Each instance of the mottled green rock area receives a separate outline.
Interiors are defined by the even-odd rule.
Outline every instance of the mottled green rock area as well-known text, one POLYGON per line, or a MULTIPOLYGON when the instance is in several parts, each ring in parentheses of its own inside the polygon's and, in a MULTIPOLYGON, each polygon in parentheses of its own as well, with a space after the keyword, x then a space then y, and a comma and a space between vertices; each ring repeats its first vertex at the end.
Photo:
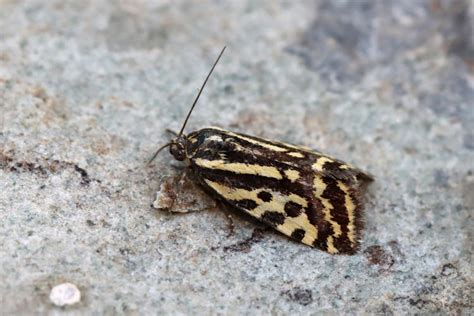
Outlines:
MULTIPOLYGON (((387 313, 473 313, 472 238, 474 199, 474 46, 473 42, 474 4, 470 1, 417 0, 389 1, 130 1, 28 1, 0 0, 0 100, 2 129, 0 163, 0 313, 107 314, 244 314, 387 313), (151 207, 165 176, 180 178, 184 170, 164 152, 150 168, 144 164, 158 146, 169 140, 164 128, 178 129, 208 69, 225 43, 228 47, 189 124, 188 131, 210 125, 317 148, 366 169, 377 177, 366 197, 366 224, 361 251, 356 256, 332 256, 291 241, 241 216, 233 215, 234 230, 225 210, 216 205, 186 214, 174 214, 151 207), (69 281, 80 290, 80 303, 57 308, 49 299, 52 287, 69 281)), ((189 190, 178 190, 175 198, 203 205, 201 191, 189 184, 189 190)))

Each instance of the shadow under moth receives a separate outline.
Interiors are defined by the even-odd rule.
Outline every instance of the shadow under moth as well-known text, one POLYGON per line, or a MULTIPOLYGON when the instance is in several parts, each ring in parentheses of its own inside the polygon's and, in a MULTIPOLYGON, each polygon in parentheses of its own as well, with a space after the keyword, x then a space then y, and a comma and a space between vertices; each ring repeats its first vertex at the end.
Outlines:
POLYGON ((373 180, 370 175, 346 163, 311 149, 233 132, 214 127, 204 128, 185 135, 183 131, 194 108, 208 80, 224 51, 224 47, 209 72, 186 118, 180 131, 173 140, 158 149, 149 162, 153 161, 161 150, 168 147, 172 156, 177 160, 185 162, 201 186, 213 196, 234 208, 250 215, 297 241, 333 254, 353 254, 358 251, 363 225, 363 214, 362 195, 367 183, 373 180))

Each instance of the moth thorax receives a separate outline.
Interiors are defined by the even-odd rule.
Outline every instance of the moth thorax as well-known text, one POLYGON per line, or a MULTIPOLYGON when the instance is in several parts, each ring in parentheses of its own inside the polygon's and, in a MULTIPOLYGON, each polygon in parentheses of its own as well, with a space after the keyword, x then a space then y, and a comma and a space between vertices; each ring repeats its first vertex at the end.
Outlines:
POLYGON ((170 146, 170 152, 176 160, 181 161, 183 161, 186 157, 186 143, 187 141, 185 137, 179 137, 174 140, 170 146))

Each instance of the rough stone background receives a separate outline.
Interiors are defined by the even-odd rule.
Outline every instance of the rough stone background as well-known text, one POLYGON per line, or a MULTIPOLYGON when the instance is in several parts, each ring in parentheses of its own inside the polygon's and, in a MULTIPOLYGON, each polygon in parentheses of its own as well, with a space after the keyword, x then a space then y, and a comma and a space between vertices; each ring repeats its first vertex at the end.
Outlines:
MULTIPOLYGON (((416 313, 473 313, 472 238, 474 199, 474 50, 473 37, 474 5, 472 1, 415 0, 371 1, 198 1, 26 1, 0 0, 0 98, 2 131, 0 135, 0 313, 103 314, 215 314, 416 313), (229 47, 204 93, 187 131, 211 125, 317 148, 362 167, 377 176, 366 197, 366 228, 360 253, 354 256, 332 256, 291 241, 235 215, 233 235, 226 211, 216 207, 186 214, 170 214, 150 207, 165 175, 180 177, 183 170, 164 153, 151 168, 144 165, 154 150, 169 139, 164 128, 178 129, 208 69, 224 43, 229 47), (65 282, 75 283, 81 291, 82 302, 66 308, 53 307, 48 298, 52 286, 65 282)), ((188 194, 201 198, 200 190, 190 189, 188 194)))

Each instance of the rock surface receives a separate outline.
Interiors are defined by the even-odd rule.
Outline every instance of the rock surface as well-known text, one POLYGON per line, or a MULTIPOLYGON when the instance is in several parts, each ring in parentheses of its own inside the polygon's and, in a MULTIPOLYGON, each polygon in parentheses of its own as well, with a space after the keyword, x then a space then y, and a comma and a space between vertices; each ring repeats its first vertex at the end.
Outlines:
MULTIPOLYGON (((185 1, 1 1, 0 6, 0 242, 0 305, 3 313, 154 314, 232 314, 397 313, 473 313, 472 236, 474 201, 474 51, 473 36, 474 6, 470 0, 384 1, 201 1, 195 4, 185 1), (224 43, 229 47, 210 81, 189 124, 187 131, 210 125, 313 147, 366 169, 377 177, 367 193, 365 229, 361 252, 354 256, 332 256, 290 241, 244 218, 234 217, 235 232, 231 234, 226 211, 214 208, 186 214, 173 214, 150 207, 165 176, 179 176, 184 171, 164 152, 150 168, 145 164, 157 146, 169 140, 164 128, 178 129, 208 69, 224 43), (64 310, 50 304, 48 297, 52 286, 67 281, 81 289, 81 302, 64 310)), ((200 192, 193 188, 187 194, 199 198, 200 192)))

